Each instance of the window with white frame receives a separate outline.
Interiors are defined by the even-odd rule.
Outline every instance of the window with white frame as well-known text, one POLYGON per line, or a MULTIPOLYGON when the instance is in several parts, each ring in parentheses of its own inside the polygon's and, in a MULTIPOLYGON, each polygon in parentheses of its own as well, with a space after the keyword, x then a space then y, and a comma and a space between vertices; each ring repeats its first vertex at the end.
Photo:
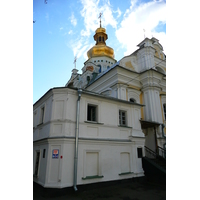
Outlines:
POLYGON ((130 173, 130 153, 128 152, 122 152, 120 156, 121 158, 121 173, 130 173))
POLYGON ((40 120, 39 124, 42 124, 44 121, 44 117, 45 107, 43 107, 45 106, 41 107, 40 114, 40 120))
POLYGON ((127 111, 119 110, 119 125, 123 126, 127 126, 126 112, 127 111))
POLYGON ((96 122, 98 121, 98 119, 97 115, 98 109, 97 105, 94 105, 88 104, 87 113, 87 121, 91 121, 96 122))

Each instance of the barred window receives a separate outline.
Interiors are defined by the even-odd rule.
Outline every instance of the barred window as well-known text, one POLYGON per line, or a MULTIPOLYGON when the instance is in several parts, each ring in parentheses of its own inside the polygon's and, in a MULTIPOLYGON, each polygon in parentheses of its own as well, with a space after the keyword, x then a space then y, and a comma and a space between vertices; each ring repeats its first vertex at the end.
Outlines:
POLYGON ((126 126, 127 125, 126 118, 126 111, 119 110, 119 124, 123 126, 126 126))

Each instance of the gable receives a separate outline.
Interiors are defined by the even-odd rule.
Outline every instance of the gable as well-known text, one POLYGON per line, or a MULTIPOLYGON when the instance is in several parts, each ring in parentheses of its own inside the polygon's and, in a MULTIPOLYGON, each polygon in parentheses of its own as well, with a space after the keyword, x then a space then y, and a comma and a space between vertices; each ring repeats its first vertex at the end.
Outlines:
POLYGON ((135 57, 133 56, 128 56, 126 57, 125 57, 120 60, 120 64, 119 65, 123 67, 132 71, 136 71, 137 67, 137 64, 135 62, 135 57))

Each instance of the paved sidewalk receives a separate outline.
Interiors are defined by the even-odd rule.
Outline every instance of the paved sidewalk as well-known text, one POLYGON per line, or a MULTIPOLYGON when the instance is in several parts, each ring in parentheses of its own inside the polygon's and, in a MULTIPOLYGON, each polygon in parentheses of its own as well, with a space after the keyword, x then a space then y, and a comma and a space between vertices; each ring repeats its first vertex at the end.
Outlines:
POLYGON ((51 194, 47 191, 43 192, 39 189, 38 188, 34 188, 33 194, 34 198, 32 199, 37 200, 48 200, 46 199, 53 200, 88 200, 106 200, 104 199, 113 200, 146 200, 150 199, 157 200, 165 200, 166 198, 166 185, 167 184, 154 181, 146 180, 144 181, 129 181, 124 183, 120 183, 108 185, 104 186, 105 185, 97 186, 91 185, 86 187, 78 186, 77 185, 78 191, 76 192, 72 189, 74 188, 69 188, 66 190, 62 190, 62 193, 58 191, 51 194))

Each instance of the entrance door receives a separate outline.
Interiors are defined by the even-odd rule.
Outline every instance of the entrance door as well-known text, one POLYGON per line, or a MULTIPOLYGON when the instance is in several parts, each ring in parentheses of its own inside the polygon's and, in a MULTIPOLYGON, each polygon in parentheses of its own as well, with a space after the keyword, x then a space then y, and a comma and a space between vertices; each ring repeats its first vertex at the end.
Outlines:
POLYGON ((40 151, 37 151, 36 154, 36 160, 35 167, 35 171, 34 175, 37 176, 38 176, 39 163, 40 155, 40 151))

